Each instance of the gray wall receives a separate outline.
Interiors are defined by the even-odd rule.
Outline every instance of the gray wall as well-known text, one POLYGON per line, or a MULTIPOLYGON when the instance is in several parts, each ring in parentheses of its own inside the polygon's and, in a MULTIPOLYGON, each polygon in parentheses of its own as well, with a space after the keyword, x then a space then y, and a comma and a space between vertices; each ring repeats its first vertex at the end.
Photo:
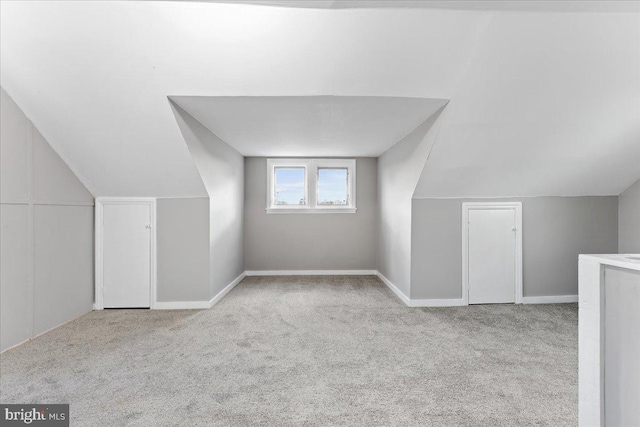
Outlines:
POLYGON ((378 230, 377 264, 378 270, 398 288, 405 296, 409 296, 411 282, 411 200, 417 184, 437 134, 438 127, 436 122, 442 111, 441 109, 410 134, 392 147, 379 157, 378 166, 379 215, 378 230))
MULTIPOLYGON (((548 197, 505 199, 490 199, 490 201, 521 201, 523 205, 523 278, 524 296, 576 295, 578 282, 578 254, 601 253, 616 253, 618 243, 617 238, 618 219, 617 207, 618 201, 616 196, 603 197, 548 197)), ((461 299, 462 267, 461 253, 462 249, 461 202, 488 201, 484 199, 413 199, 412 232, 411 299, 461 299)))
POLYGON ((357 212, 353 214, 336 213, 322 214, 267 214, 265 210, 267 197, 267 170, 265 158, 246 158, 245 163, 245 253, 247 270, 376 270, 376 262, 377 158, 357 158, 356 163, 356 180, 357 212))
POLYGON ((4 350, 76 317, 92 309, 94 280, 93 265, 94 260, 93 231, 94 199, 5 91, 0 89, 1 132, 0 137, 0 247, 0 350, 4 350))
POLYGON ((209 291, 209 264, 210 260, 209 225, 210 215, 208 198, 187 198, 167 199, 161 198, 156 201, 157 220, 157 300, 161 302, 186 301, 206 301, 210 300, 209 291))
POLYGON ((619 228, 618 232, 619 240, 619 253, 640 253, 640 179, 633 184, 629 188, 619 195, 619 228))
POLYGON ((214 134, 175 103, 170 103, 181 131, 209 195, 209 212, 210 216, 209 229, 209 263, 210 267, 209 286, 209 295, 211 299, 244 272, 244 225, 243 221, 244 209, 244 157, 214 134))

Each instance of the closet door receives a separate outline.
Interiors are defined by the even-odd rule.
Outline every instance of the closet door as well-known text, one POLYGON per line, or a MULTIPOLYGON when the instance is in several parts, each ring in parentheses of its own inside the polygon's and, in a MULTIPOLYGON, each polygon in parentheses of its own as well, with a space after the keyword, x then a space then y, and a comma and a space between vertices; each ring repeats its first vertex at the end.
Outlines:
POLYGON ((152 204, 144 203, 127 204, 119 201, 119 203, 102 203, 102 295, 104 308, 149 308, 151 304, 152 232, 152 204))
POLYGON ((517 229, 517 213, 515 207, 489 207, 475 206, 468 210, 467 252, 468 304, 507 303, 516 303, 517 279, 518 270, 517 229))

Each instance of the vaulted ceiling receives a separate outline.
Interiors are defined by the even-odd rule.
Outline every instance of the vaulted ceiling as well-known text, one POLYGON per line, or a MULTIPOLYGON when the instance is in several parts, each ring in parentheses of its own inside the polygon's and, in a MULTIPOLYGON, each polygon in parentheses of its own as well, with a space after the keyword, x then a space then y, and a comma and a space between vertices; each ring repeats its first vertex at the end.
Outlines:
POLYGON ((630 2, 564 2, 542 8, 531 2, 472 2, 402 2, 400 9, 387 2, 304 4, 309 2, 286 3, 292 7, 181 1, 78 2, 0 2, 0 83, 96 196, 206 196, 206 191, 167 101, 169 96, 243 154, 278 155, 329 155, 320 146, 336 147, 338 155, 378 155, 426 114, 428 106, 408 106, 392 99, 450 99, 440 119, 440 130, 415 195, 424 197, 617 194, 640 176, 640 15, 630 2), (287 99, 276 109, 269 103, 287 99))
POLYGON ((496 10, 519 11, 561 12, 640 12, 640 5, 637 1, 619 0, 602 1, 550 0, 516 0, 512 1, 504 0, 197 0, 215 3, 238 3, 267 6, 338 9, 345 8, 418 8, 464 10, 496 10))

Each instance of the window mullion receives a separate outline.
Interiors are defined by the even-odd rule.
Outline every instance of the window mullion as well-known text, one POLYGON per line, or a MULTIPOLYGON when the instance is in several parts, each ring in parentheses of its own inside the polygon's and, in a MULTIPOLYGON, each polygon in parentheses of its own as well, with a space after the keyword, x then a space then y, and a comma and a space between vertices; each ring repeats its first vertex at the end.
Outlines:
POLYGON ((310 160, 308 166, 308 177, 309 181, 308 184, 308 188, 309 204, 310 208, 317 208, 317 189, 318 175, 317 177, 318 171, 317 162, 310 160))

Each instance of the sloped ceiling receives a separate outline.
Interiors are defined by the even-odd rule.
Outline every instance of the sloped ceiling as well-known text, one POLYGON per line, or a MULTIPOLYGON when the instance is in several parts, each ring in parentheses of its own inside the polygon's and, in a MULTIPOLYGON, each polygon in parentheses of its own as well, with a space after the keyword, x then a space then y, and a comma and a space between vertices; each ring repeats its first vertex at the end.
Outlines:
POLYGON ((416 191, 413 197, 452 197, 618 195, 640 177, 640 15, 574 15, 545 20, 544 25, 533 15, 528 19, 510 20, 508 16, 497 14, 478 39, 476 52, 469 60, 465 74, 456 90, 416 191), (519 34, 516 39, 505 34, 519 34))
POLYGON ((462 10, 500 10, 523 11, 559 12, 640 12, 640 4, 635 1, 621 0, 599 1, 585 0, 581 1, 571 0, 492 0, 488 1, 472 0, 199 0, 197 1, 224 3, 239 3, 268 6, 285 7, 320 8, 338 9, 343 8, 424 8, 462 10))
POLYGON ((384 97, 313 96, 292 97, 170 97, 174 101, 215 134, 245 156, 281 157, 290 156, 306 156, 317 157, 356 156, 377 157, 428 119, 446 100, 418 98, 384 97))
MULTIPOLYGON (((473 7, 443 8, 366 8, 338 9, 292 8, 204 2, 5 2, 0 2, 0 83, 96 196, 206 196, 205 189, 170 109, 167 96, 228 97, 366 96, 451 99, 440 119, 440 130, 416 194, 422 197, 617 194, 640 175, 635 162, 640 160, 640 14, 601 5, 587 10, 566 8, 560 11, 473 7)), ((307 155, 316 144, 309 144, 299 155, 307 155)))

